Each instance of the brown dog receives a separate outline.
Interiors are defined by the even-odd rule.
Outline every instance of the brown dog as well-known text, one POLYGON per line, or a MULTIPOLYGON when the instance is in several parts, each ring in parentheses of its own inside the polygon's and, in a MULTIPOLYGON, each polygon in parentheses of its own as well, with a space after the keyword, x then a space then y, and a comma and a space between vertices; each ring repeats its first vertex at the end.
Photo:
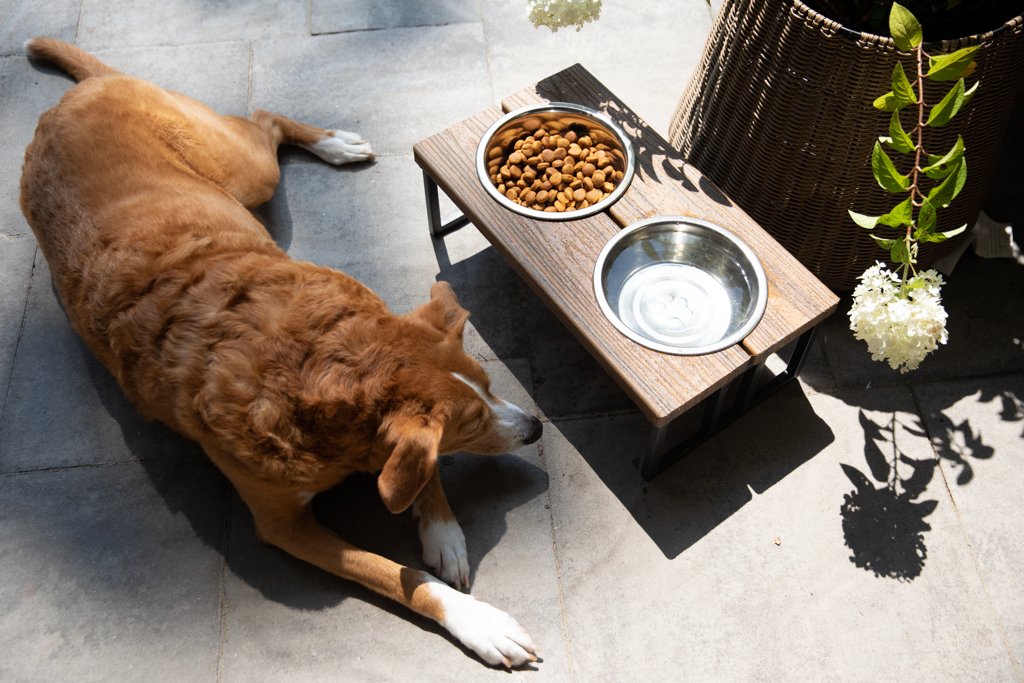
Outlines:
POLYGON ((297 144, 335 165, 371 159, 371 148, 355 134, 319 129, 259 110, 250 120, 219 115, 195 100, 119 73, 73 45, 39 37, 26 43, 27 53, 54 63, 81 82, 41 119, 26 155, 21 185, 21 207, 50 266, 56 287, 71 324, 141 412, 200 443, 250 507, 259 537, 312 564, 363 585, 435 620, 491 665, 515 666, 537 659, 531 639, 510 616, 432 577, 349 545, 316 522, 309 503, 315 494, 333 487, 352 472, 379 471, 378 490, 389 511, 400 512, 412 505, 418 517, 425 559, 447 583, 468 588, 469 574, 464 537, 445 499, 437 469, 437 455, 457 451, 493 454, 513 450, 540 437, 540 421, 492 395, 484 370, 462 349, 462 330, 468 316, 444 282, 433 285, 430 302, 405 316, 394 316, 372 291, 341 272, 289 259, 248 210, 270 199, 279 180, 278 144, 297 144))

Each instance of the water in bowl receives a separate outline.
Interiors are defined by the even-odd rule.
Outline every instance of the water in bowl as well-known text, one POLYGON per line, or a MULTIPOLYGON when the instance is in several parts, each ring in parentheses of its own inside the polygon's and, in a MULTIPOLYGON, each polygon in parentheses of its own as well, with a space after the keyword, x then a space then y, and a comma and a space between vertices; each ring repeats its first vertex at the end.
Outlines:
POLYGON ((675 347, 700 347, 716 343, 729 332, 734 310, 729 290, 719 279, 699 267, 681 263, 661 262, 651 264, 633 272, 624 283, 618 297, 618 314, 623 323, 635 332, 653 341, 675 347))

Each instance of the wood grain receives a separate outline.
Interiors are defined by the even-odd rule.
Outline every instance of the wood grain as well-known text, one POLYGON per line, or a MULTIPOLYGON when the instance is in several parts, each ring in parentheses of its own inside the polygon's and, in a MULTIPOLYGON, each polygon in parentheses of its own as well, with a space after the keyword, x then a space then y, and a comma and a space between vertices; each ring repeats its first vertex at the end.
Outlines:
POLYGON ((616 330, 600 311, 592 286, 592 275, 600 249, 621 227, 606 213, 579 220, 561 221, 537 221, 506 210, 487 194, 475 173, 476 144, 489 126, 503 114, 497 107, 485 110, 414 145, 414 158, 461 210, 636 403, 652 423, 661 427, 730 381, 750 365, 750 355, 737 346, 703 356, 678 356, 660 353, 634 343, 616 330))
POLYGON ((587 71, 577 64, 505 99, 501 108, 491 107, 414 145, 414 158, 525 281, 629 395, 655 426, 663 426, 828 316, 836 307, 839 300, 745 213, 587 71), (604 316, 597 303, 592 280, 597 257, 605 243, 624 226, 653 215, 682 215, 706 219, 732 231, 758 254, 769 280, 769 299, 764 318, 742 343, 710 355, 679 356, 652 351, 623 336, 604 316), (576 102, 604 112, 624 128, 634 144, 638 169, 627 191, 607 212, 577 220, 538 221, 507 210, 488 195, 476 174, 475 153, 483 133, 506 111, 545 101, 576 102))
MULTIPOLYGON (((838 305, 838 298, 749 216, 698 170, 691 165, 644 121, 581 66, 577 64, 503 100, 502 108, 506 111, 547 101, 566 101, 578 103, 602 111, 622 126, 633 142, 637 160, 636 176, 622 197, 608 212, 617 223, 624 227, 639 220, 657 215, 680 215, 704 219, 724 227, 750 246, 760 259, 769 283, 769 298, 764 317, 742 344, 758 363, 767 355, 779 350, 799 335, 828 317, 838 305)), ((771 192, 771 180, 765 179, 766 192, 771 192)))

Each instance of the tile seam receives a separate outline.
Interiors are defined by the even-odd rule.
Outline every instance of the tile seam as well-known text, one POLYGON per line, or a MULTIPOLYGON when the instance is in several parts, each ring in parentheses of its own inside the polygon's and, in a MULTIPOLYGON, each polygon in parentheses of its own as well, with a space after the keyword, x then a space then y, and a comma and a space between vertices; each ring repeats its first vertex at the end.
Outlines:
POLYGON ((141 465, 148 462, 165 461, 180 459, 187 459, 193 456, 184 455, 172 456, 159 456, 125 460, 94 463, 83 463, 24 469, 0 471, 0 478, 46 473, 54 473, 77 470, 99 469, 131 465, 141 465))
MULTIPOLYGON (((565 593, 562 578, 563 574, 557 538, 557 527, 554 517, 554 505, 551 495, 551 488, 549 484, 546 494, 546 505, 551 533, 551 545, 553 558, 555 565, 555 577, 558 594, 559 614, 562 626, 561 630, 566 653, 569 675, 569 681, 577 681, 573 657, 572 639, 570 631, 568 615, 565 600, 565 593)), ((538 452, 547 473, 548 467, 542 440, 538 447, 538 452)))
POLYGON ((14 373, 21 348, 21 344, 25 329, 28 309, 36 268, 36 263, 39 253, 39 247, 37 243, 33 248, 32 261, 32 266, 29 272, 28 282, 25 292, 25 298, 18 327, 18 331, 14 350, 10 364, 10 372, 4 392, 2 406, 0 406, 0 440, 4 434, 7 422, 7 412, 10 396, 14 382, 14 373))
POLYGON ((940 475, 959 527, 960 535, 970 557, 974 572, 981 586, 987 602, 990 615, 996 625, 1003 646, 1012 668, 1019 677, 1022 673, 1021 663, 1016 657, 1010 642, 1005 623, 996 609, 994 597, 991 593, 973 544, 969 534, 944 466, 942 457, 935 445, 935 438, 924 413, 915 386, 909 386, 914 406, 935 457, 940 475))

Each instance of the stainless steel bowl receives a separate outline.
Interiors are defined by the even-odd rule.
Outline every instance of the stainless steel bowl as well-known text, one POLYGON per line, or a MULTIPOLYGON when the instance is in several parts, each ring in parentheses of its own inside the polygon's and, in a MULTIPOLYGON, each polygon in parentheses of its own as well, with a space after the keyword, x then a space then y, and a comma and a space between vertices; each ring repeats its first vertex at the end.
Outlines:
POLYGON ((695 218, 671 216, 651 218, 632 224, 615 235, 604 247, 598 258, 594 274, 594 288, 601 310, 624 335, 644 346, 670 354, 691 355, 711 353, 728 347, 742 340, 760 321, 767 303, 767 280, 759 260, 749 247, 722 227, 695 218))
POLYGON ((508 113, 498 120, 484 133, 477 148, 476 163, 479 180, 490 195, 503 206, 519 214, 541 220, 567 220, 581 218, 602 211, 616 201, 624 193, 633 177, 635 168, 635 152, 623 129, 601 112, 573 103, 552 102, 523 108, 508 113), (525 137, 542 126, 549 130, 567 131, 574 130, 578 134, 588 134, 598 143, 604 143, 615 158, 614 168, 623 172, 623 177, 608 197, 583 209, 561 212, 544 212, 520 205, 500 193, 488 173, 488 161, 492 154, 510 155, 516 141, 525 137))

